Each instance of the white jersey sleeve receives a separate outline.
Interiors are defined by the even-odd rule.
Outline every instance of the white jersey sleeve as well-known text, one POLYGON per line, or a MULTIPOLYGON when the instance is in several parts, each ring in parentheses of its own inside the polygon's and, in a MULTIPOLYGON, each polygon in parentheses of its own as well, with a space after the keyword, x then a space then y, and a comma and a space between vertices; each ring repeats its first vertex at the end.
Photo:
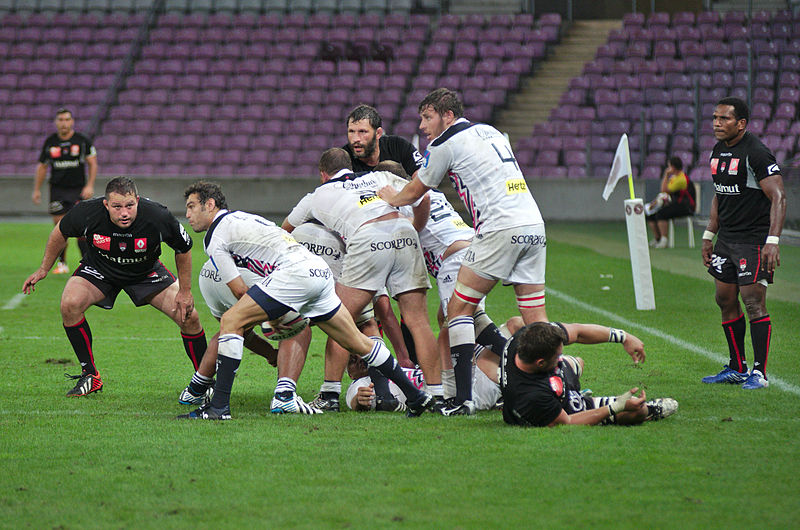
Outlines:
POLYGON ((291 211, 287 217, 287 220, 292 226, 297 227, 313 219, 313 215, 311 211, 313 200, 313 193, 309 193, 304 196, 291 211))
POLYGON ((457 193, 464 203, 472 219, 476 233, 487 232, 527 225, 543 224, 542 216, 514 157, 510 144, 503 134, 493 127, 485 124, 473 124, 462 118, 458 120, 429 144, 423 165, 418 174, 420 181, 428 187, 438 186, 445 174, 449 175, 457 193))

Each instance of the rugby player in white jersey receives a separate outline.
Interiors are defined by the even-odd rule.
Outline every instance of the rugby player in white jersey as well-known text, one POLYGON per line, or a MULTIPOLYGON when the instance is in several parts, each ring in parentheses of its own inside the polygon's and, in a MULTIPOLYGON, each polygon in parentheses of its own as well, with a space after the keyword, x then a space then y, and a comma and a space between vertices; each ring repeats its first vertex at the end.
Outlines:
MULTIPOLYGON (((283 223, 282 227, 289 232, 304 222, 315 219, 341 236, 345 243, 346 249, 341 278, 336 282, 336 292, 353 317, 359 315, 379 289, 387 288, 390 295, 396 299, 401 313, 413 337, 418 353, 418 361, 428 381, 429 391, 436 396, 443 396, 440 365, 435 338, 431 329, 427 312, 426 291, 430 287, 417 233, 412 222, 378 197, 376 192, 384 185, 402 186, 404 181, 390 172, 373 172, 357 177, 353 174, 349 155, 343 149, 333 148, 325 151, 320 159, 319 168, 322 185, 301 199, 283 223)), ((326 380, 334 376, 340 381, 347 364, 348 356, 337 356, 336 374, 326 374, 326 380)), ((428 220, 427 200, 416 201, 415 219, 428 220)))
MULTIPOLYGON (((433 405, 434 400, 432 396, 413 387, 397 365, 386 346, 380 340, 373 340, 358 331, 352 318, 335 293, 331 270, 321 258, 315 256, 272 222, 255 215, 220 208, 215 197, 224 205, 224 196, 218 185, 199 181, 185 190, 187 220, 196 232, 207 232, 203 241, 206 254, 210 257, 221 277, 239 300, 222 315, 220 326, 216 383, 211 401, 194 411, 178 417, 193 419, 230 420, 230 395, 234 378, 242 357, 244 330, 251 325, 268 320, 278 327, 277 321, 291 309, 305 316, 350 352, 363 358, 371 366, 377 366, 383 375, 397 383, 409 397, 409 411, 417 415, 433 405), (238 267, 245 267, 263 278, 248 289, 238 272, 238 267)), ((280 379, 271 407, 272 412, 289 412, 301 405, 291 382, 280 379)))
POLYGON ((473 313, 480 302, 499 281, 514 287, 520 313, 525 323, 547 320, 544 295, 545 285, 546 238, 543 219, 514 157, 509 142, 502 133, 488 125, 469 122, 463 118, 463 105, 454 91, 442 87, 428 94, 419 105, 420 129, 430 140, 423 164, 416 177, 399 192, 388 186, 380 190, 380 196, 394 207, 413 203, 430 189, 439 185, 447 174, 471 216, 476 234, 460 267, 454 292, 448 304, 448 325, 452 355, 455 361, 457 393, 452 404, 465 407, 464 413, 472 413, 470 369, 475 340, 473 313))

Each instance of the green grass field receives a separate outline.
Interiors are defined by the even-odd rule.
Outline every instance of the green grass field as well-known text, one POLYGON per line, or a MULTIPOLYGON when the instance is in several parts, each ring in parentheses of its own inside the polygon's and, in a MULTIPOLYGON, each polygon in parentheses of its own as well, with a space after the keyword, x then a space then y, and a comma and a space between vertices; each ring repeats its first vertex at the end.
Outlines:
MULTIPOLYGON (((192 373, 175 325, 151 308, 136 309, 124 295, 111 312, 93 308, 87 314, 94 336, 95 357, 105 383, 104 392, 77 399, 63 397, 72 384, 61 375, 80 371, 62 329, 57 302, 66 278, 52 275, 39 284, 35 295, 16 299, 24 279, 38 266, 50 225, 5 222, 1 225, 0 348, 5 369, 0 392, 0 528, 241 528, 245 527, 364 528, 610 527, 615 528, 796 528, 800 521, 800 414, 800 249, 782 245, 782 264, 767 299, 774 329, 769 366, 771 388, 761 391, 703 385, 698 379, 719 370, 727 355, 711 279, 702 268, 698 249, 675 248, 651 252, 657 311, 636 311, 624 223, 554 224, 549 226, 547 313, 553 320, 602 323, 623 328, 644 340, 648 361, 636 368, 619 345, 571 346, 566 350, 587 360, 583 383, 597 394, 617 394, 634 385, 645 387, 649 397, 670 396, 681 402, 678 414, 664 421, 631 428, 585 427, 528 430, 506 426, 497 410, 472 417, 442 418, 430 414, 411 420, 399 414, 343 412, 312 417, 272 416, 267 410, 275 382, 275 370, 259 357, 245 355, 232 396, 233 422, 175 422, 174 416, 185 411, 176 400, 192 373)), ((322 378, 322 334, 317 331, 298 390, 311 400, 322 378)), ((488 311, 498 323, 516 312, 512 290, 498 287, 488 298, 488 311)), ((215 326, 195 287, 195 296, 209 337, 215 326)), ((193 251, 196 271, 204 261, 200 244, 193 251)), ((71 243, 71 266, 77 264, 77 248, 71 243)), ((175 270, 168 248, 163 262, 175 270)))

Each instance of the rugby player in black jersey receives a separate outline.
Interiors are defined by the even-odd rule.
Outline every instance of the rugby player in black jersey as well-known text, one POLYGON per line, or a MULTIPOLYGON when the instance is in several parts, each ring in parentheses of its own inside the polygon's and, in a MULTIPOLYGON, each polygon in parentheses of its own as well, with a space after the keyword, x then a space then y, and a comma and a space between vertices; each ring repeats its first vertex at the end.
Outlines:
MULTIPOLYGON (((61 107, 56 113, 55 124, 58 131, 48 136, 42 148, 36 170, 32 195, 32 202, 38 205, 41 201, 41 187, 46 177, 47 167, 51 166, 50 187, 50 199, 48 210, 55 225, 79 200, 92 198, 94 191, 94 186, 98 168, 96 150, 88 137, 74 130, 74 121, 71 111, 61 107)), ((53 273, 58 274, 68 273, 69 269, 66 262, 66 246, 60 255, 53 273)), ((85 249, 85 242, 79 238, 78 244, 83 255, 85 249)))
POLYGON ((179 325, 186 352, 196 369, 206 349, 206 340, 191 293, 191 254, 192 240, 178 221, 163 205, 139 196, 134 182, 126 177, 116 177, 106 185, 105 197, 80 202, 60 220, 49 236, 41 266, 25 280, 22 291, 26 294, 33 292, 37 283, 46 277, 56 258, 64 248, 69 237, 86 237, 88 249, 79 266, 67 282, 62 293, 60 308, 65 331, 82 368, 82 374, 70 377, 77 380, 76 386, 67 392, 67 396, 83 396, 102 389, 103 383, 95 365, 91 331, 84 312, 92 305, 111 310, 119 291, 124 290, 137 307, 148 304, 160 310, 179 325), (162 240, 175 251, 177 278, 159 261, 162 240))
POLYGON ((719 373, 702 378, 703 383, 742 384, 743 389, 758 389, 767 387, 766 367, 772 330, 771 319, 766 308, 767 285, 772 283, 775 269, 780 263, 778 246, 786 211, 786 199, 780 169, 771 151, 747 129, 750 108, 739 98, 728 97, 720 100, 714 110, 713 121, 714 134, 718 141, 710 154, 710 166, 715 192, 711 205, 709 222, 703 235, 702 254, 704 263, 715 280, 716 288, 715 299, 721 311, 722 326, 728 343, 730 360, 719 373), (749 319, 753 358, 752 371, 748 373, 744 349, 746 325, 740 298, 749 319))

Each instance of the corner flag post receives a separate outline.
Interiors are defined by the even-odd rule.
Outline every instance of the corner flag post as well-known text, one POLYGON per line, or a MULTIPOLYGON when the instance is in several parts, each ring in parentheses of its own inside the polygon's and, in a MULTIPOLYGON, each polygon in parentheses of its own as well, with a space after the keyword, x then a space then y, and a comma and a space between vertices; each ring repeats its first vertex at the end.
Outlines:
POLYGON ((625 212, 636 304, 638 310, 655 310, 655 303, 646 226, 644 215, 644 207, 642 199, 635 197, 627 135, 623 134, 621 138, 615 155, 610 174, 603 193, 603 198, 607 201, 617 183, 622 177, 627 176, 629 185, 630 199, 625 200, 625 212))

